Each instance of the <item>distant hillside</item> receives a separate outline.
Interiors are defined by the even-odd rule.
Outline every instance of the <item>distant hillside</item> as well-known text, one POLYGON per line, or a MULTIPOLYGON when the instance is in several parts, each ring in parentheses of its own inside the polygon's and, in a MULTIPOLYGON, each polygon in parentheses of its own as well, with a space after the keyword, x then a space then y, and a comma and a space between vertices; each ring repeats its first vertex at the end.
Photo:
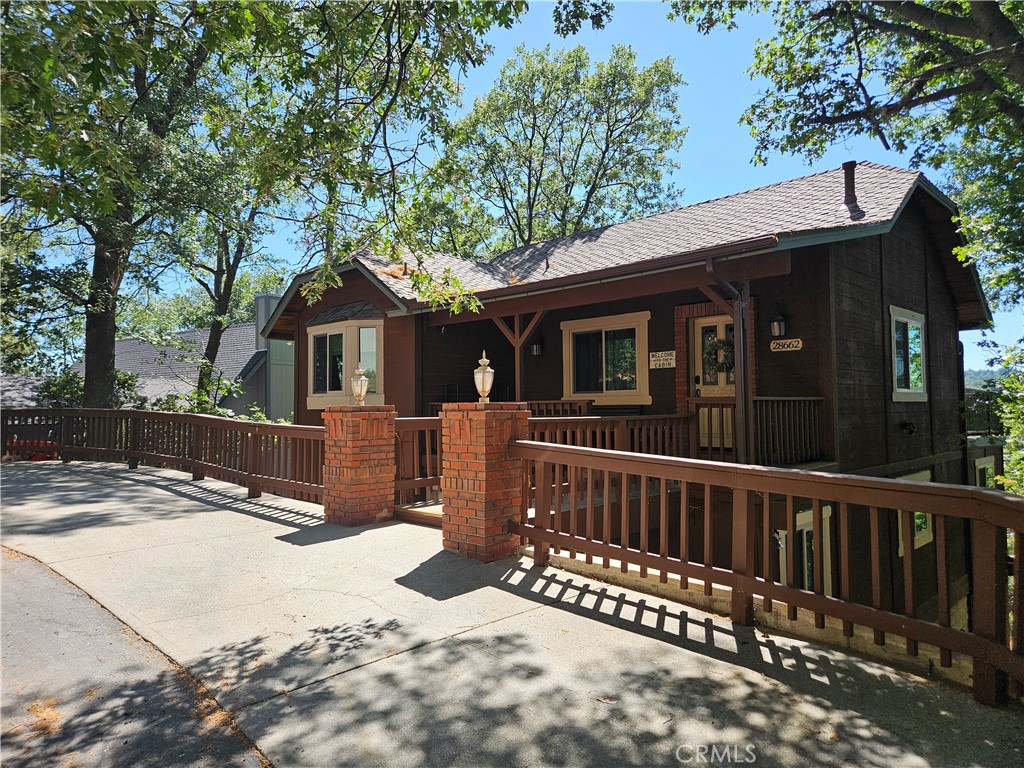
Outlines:
POLYGON ((964 374, 965 378, 965 386, 968 388, 984 388, 991 382, 996 381, 1004 377, 1008 371, 1001 369, 973 369, 965 370, 964 374))

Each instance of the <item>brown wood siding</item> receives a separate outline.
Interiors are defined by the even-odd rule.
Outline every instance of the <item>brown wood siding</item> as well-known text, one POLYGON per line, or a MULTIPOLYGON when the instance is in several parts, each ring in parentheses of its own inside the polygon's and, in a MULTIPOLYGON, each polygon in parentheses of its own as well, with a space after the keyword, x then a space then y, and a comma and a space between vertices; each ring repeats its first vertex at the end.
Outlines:
POLYGON ((420 336, 420 381, 421 415, 428 415, 429 403, 449 400, 465 402, 478 400, 472 372, 478 367, 481 354, 485 349, 495 376, 491 399, 495 401, 508 401, 514 398, 514 358, 512 346, 491 319, 474 322, 437 326, 431 326, 426 315, 417 317, 420 336))
POLYGON ((790 276, 757 280, 751 287, 752 299, 756 299, 758 310, 753 327, 756 349, 752 372, 755 377, 755 397, 823 397, 819 412, 822 444, 827 458, 833 458, 835 439, 834 399, 835 375, 832 364, 833 353, 830 312, 828 247, 824 246, 795 250, 791 255, 793 270, 790 276), (771 352, 770 324, 778 307, 786 319, 786 339, 801 339, 803 346, 799 351, 771 352))
POLYGON ((868 468, 881 475, 886 465, 899 465, 902 472, 910 461, 922 469, 932 466, 930 457, 957 450, 960 444, 959 423, 958 378, 962 375, 958 357, 955 306, 926 220, 916 201, 912 201, 889 235, 837 243, 832 246, 832 283, 835 300, 836 392, 841 471, 850 472, 868 468), (893 402, 890 315, 891 304, 925 315, 927 402, 893 402), (913 435, 902 426, 908 421, 914 425, 913 435))
MULTIPOLYGON (((674 351, 673 308, 684 300, 698 301, 701 294, 691 291, 674 294, 661 294, 548 312, 540 323, 534 336, 543 339, 543 354, 539 357, 530 356, 528 346, 533 338, 527 340, 523 360, 524 398, 528 400, 553 400, 563 398, 562 355, 562 336, 560 322, 645 311, 652 312, 648 327, 648 348, 650 352, 674 351)), ((675 385, 675 368, 649 370, 649 382, 652 404, 641 408, 643 414, 672 414, 676 412, 675 385)), ((637 361, 643 365, 649 365, 649 360, 637 361)))
MULTIPOLYGON (((343 276, 343 285, 326 289, 321 299, 312 305, 308 305, 298 294, 292 304, 298 309, 295 333, 295 368, 296 376, 295 399, 295 423, 306 425, 323 425, 320 410, 308 408, 306 403, 309 392, 308 369, 309 355, 307 325, 312 318, 329 308, 359 301, 369 301, 383 313, 394 309, 394 304, 389 300, 364 276, 356 272, 346 272, 343 276)), ((390 404, 389 369, 384 372, 386 390, 385 395, 390 404)), ((387 335, 387 321, 385 321, 385 335, 387 335)))

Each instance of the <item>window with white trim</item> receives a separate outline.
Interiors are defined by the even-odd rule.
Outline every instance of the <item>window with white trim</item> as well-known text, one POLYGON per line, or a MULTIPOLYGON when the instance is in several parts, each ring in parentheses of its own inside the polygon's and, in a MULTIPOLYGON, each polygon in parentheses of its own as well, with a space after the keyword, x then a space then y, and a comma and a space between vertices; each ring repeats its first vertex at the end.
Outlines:
POLYGON ((309 346, 309 386, 307 396, 307 407, 315 408, 354 403, 351 390, 351 379, 360 363, 369 382, 366 404, 383 404, 383 376, 380 367, 383 337, 383 320, 358 319, 308 328, 309 346))
MULTIPOLYGON (((932 514, 914 511, 912 519, 912 523, 914 535, 914 549, 918 549, 933 541, 934 537, 934 520, 932 514)), ((896 479, 920 482, 932 482, 932 471, 929 469, 897 477, 896 479)), ((898 556, 902 558, 904 544, 902 512, 898 512, 897 517, 898 543, 898 556)))
POLYGON ((648 341, 648 325, 651 315, 649 311, 562 322, 560 326, 563 337, 563 396, 567 399, 589 399, 600 405, 639 404, 644 406, 652 402, 649 392, 648 341))
MULTIPOLYGON (((790 543, 786 529, 776 530, 779 547, 778 553, 781 584, 789 584, 787 548, 792 545, 795 549, 793 559, 794 563, 793 586, 799 589, 815 590, 814 558, 813 509, 795 513, 794 541, 790 543)), ((832 508, 830 504, 822 504, 821 537, 821 558, 824 584, 822 586, 824 594, 834 596, 832 578, 831 533, 831 520, 832 508)))
POLYGON ((890 306, 891 330, 893 401, 927 401, 927 383, 925 345, 925 315, 894 306, 890 306))

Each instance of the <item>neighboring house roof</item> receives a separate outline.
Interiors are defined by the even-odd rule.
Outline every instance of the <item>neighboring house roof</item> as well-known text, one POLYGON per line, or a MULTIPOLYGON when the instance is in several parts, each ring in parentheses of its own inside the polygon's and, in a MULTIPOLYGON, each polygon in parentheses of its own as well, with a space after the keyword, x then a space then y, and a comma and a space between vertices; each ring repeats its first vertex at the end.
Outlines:
POLYGON ((38 385, 43 381, 43 377, 17 374, 7 374, 0 377, 0 405, 3 409, 14 408, 34 408, 39 407, 37 392, 38 385))
MULTIPOLYGON (((921 189, 950 215, 942 217, 948 222, 957 207, 919 172, 864 161, 855 165, 856 217, 844 202, 845 172, 841 167, 673 210, 511 250, 484 264, 441 254, 424 255, 421 268, 436 277, 449 270, 483 300, 524 294, 544 286, 569 285, 670 263, 681 265, 713 256, 786 250, 816 243, 882 234, 890 230, 915 192, 921 189)), ((396 309, 425 309, 409 277, 415 260, 396 264, 361 250, 347 267, 368 275, 396 304, 396 309)), ((974 268, 952 264, 949 271, 959 303, 979 303, 963 323, 966 328, 985 324, 990 315, 974 268)), ((262 331, 267 336, 295 293, 315 273, 311 270, 296 277, 262 331)))
MULTIPOLYGON (((182 332, 176 335, 181 341, 182 348, 175 346, 159 346, 136 338, 122 339, 115 342, 115 369, 134 373, 139 377, 138 392, 149 400, 155 400, 172 394, 185 395, 194 388, 199 365, 209 334, 209 329, 182 332)), ((217 357, 216 374, 231 381, 248 376, 265 359, 265 355, 258 355, 255 345, 255 323, 228 326, 224 331, 217 357)), ((70 368, 84 375, 84 358, 70 368)))

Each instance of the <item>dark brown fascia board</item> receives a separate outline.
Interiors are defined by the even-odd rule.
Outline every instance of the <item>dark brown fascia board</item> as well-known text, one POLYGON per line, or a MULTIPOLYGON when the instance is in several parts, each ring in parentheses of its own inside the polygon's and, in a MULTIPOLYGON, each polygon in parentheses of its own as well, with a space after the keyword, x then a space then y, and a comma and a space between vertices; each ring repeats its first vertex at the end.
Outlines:
MULTIPOLYGON (((703 264, 707 258, 717 259, 734 258, 778 250, 779 240, 774 234, 718 246, 666 256, 646 261, 546 280, 522 283, 517 285, 477 292, 476 296, 483 301, 491 302, 523 297, 601 282, 607 282, 703 264)), ((427 302, 415 301, 408 304, 409 313, 430 313, 434 311, 427 302)))
MULTIPOLYGON (((354 270, 360 272, 388 298, 395 306, 395 310, 389 310, 386 314, 390 316, 407 314, 408 310, 407 305, 373 273, 354 257, 353 260, 341 265, 334 270, 337 275, 354 270)), ((318 270, 314 269, 299 274, 294 278, 288 288, 279 300, 274 311, 260 331, 262 338, 272 338, 273 329, 302 285, 308 282, 318 270)))

